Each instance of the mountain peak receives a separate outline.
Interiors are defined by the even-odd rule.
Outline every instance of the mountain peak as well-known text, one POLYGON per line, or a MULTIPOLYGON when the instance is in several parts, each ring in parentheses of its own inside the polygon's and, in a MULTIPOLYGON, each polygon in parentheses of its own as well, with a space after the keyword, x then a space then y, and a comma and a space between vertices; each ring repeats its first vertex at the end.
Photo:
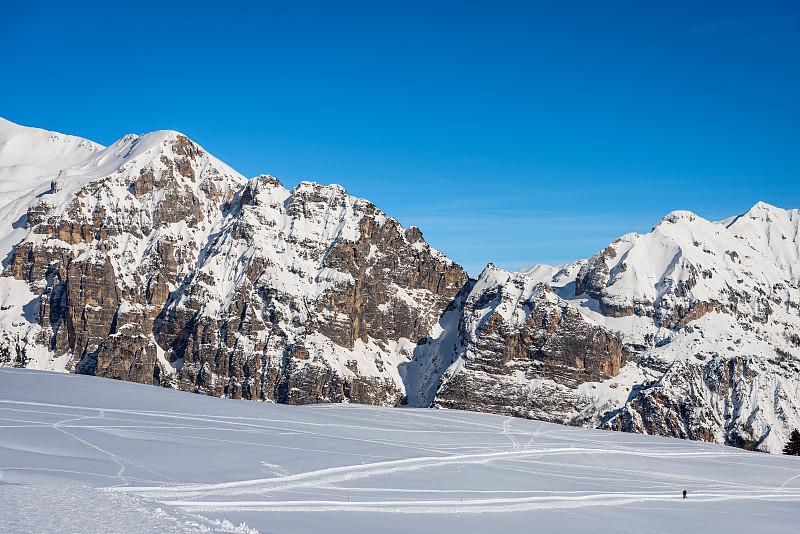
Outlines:
POLYGON ((338 184, 334 184, 326 185, 311 181, 301 181, 293 188, 293 192, 309 193, 312 192, 343 197, 348 195, 348 193, 344 187, 338 184))
POLYGON ((0 117, 0 207, 4 206, 37 187, 45 187, 65 169, 82 165, 104 150, 103 146, 83 138, 16 124, 0 117))
POLYGON ((761 200, 750 209, 744 215, 752 219, 768 220, 776 215, 784 214, 788 211, 766 203, 761 200))
POLYGON ((682 210, 676 210, 669 213, 669 214, 662 218, 656 226, 657 227, 663 224, 675 224, 681 221, 692 222, 700 218, 697 215, 690 211, 682 210))
POLYGON ((750 227, 754 224, 763 223, 778 223, 782 225, 790 224, 788 225, 796 226, 797 219, 800 214, 800 210, 796 209, 788 210, 760 201, 743 214, 719 221, 719 223, 729 229, 735 230, 738 228, 750 227))

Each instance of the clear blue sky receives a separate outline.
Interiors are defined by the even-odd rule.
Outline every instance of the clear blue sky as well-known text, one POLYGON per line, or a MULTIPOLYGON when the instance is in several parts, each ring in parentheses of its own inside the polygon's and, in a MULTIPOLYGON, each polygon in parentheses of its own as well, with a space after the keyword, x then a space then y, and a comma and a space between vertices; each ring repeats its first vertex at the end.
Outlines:
POLYGON ((344 185, 351 194, 369 199, 405 226, 418 225, 429 242, 477 275, 488 261, 512 270, 538 263, 562 263, 591 255, 625 232, 646 232, 667 212, 685 208, 712 220, 743 212, 760 200, 786 208, 800 208, 800 2, 642 2, 638 1, 422 2, 32 2, 10 1, 2 4, 0 115, 14 122, 79 135, 107 145, 125 134, 178 129, 247 176, 269 172, 290 188, 303 179, 344 185))

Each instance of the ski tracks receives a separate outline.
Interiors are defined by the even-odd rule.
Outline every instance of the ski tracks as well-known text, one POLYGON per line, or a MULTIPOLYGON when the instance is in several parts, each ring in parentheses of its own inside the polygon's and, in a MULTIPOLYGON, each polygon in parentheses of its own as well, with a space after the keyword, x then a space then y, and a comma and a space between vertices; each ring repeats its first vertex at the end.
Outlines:
POLYGON ((93 430, 96 426, 88 425, 74 425, 80 421, 84 421, 96 419, 104 419, 106 414, 106 410, 98 408, 79 408, 97 411, 97 415, 73 416, 58 421, 49 425, 41 424, 35 426, 49 426, 55 430, 64 434, 88 447, 93 449, 109 457, 120 468, 114 476, 119 479, 125 484, 129 484, 133 483, 135 479, 125 475, 128 466, 133 466, 141 470, 152 474, 158 478, 171 482, 176 482, 172 478, 156 472, 149 468, 120 455, 99 446, 83 438, 66 429, 69 428, 78 428, 88 430, 93 430))
POLYGON ((110 488, 116 491, 130 492, 155 499, 184 498, 197 498, 215 495, 223 495, 230 496, 282 491, 313 487, 332 487, 337 483, 367 478, 404 471, 412 471, 458 464, 488 463, 493 460, 512 458, 520 454, 515 452, 493 452, 495 453, 465 454, 436 457, 423 457, 350 465, 328 468, 280 477, 240 481, 216 484, 197 484, 151 487, 124 487, 110 488))
POLYGON ((512 421, 512 417, 508 416, 503 422, 503 429, 502 434, 504 435, 511 441, 514 451, 520 451, 519 445, 517 441, 514 437, 511 432, 510 427, 512 421))
MULTIPOLYGON (((248 500, 240 501, 202 501, 178 500, 168 502, 170 506, 192 512, 230 512, 234 511, 269 512, 387 512, 417 514, 504 513, 537 510, 559 510, 598 506, 620 506, 636 503, 672 502, 680 505, 682 497, 674 492, 618 493, 593 493, 582 495, 574 495, 554 493, 523 497, 511 497, 429 500, 343 500, 299 500, 265 501, 248 500)), ((709 502, 739 500, 751 500, 800 501, 800 493, 771 493, 755 494, 748 492, 730 493, 714 492, 692 494, 692 502, 709 502)))
MULTIPOLYGON (((720 461, 720 450, 686 450, 669 447, 634 448, 627 445, 582 437, 568 441, 545 431, 543 426, 530 427, 509 416, 493 424, 458 424, 443 433, 436 426, 426 431, 436 435, 436 448, 377 435, 338 436, 341 429, 333 422, 307 422, 302 429, 283 420, 179 414, 171 412, 141 411, 0 400, 0 403, 36 408, 60 418, 57 422, 38 422, 37 426, 48 426, 109 457, 119 468, 114 476, 121 484, 101 491, 117 492, 157 502, 184 513, 217 512, 382 512, 423 514, 494 513, 539 510, 565 510, 601 506, 623 506, 633 503, 683 502, 675 485, 699 488, 691 493, 691 502, 735 501, 747 499, 800 502, 800 488, 790 487, 800 475, 787 476, 774 486, 744 486, 687 473, 667 473, 660 464, 651 464, 644 470, 625 468, 629 458, 688 461, 720 461), (202 431, 213 430, 216 425, 228 431, 262 434, 290 432, 307 440, 336 436, 349 442, 384 446, 395 458, 375 458, 370 463, 352 462, 290 475, 284 465, 261 460, 260 465, 271 477, 209 484, 179 483, 129 459, 113 448, 117 441, 92 440, 87 433, 123 429, 165 437, 173 434, 165 431, 172 425, 197 431, 193 439, 218 441, 234 447, 240 441, 203 435, 202 431), (477 478, 462 486, 457 481, 465 479, 446 475, 461 471, 481 473, 486 468, 520 473, 510 480, 538 480, 537 484, 485 486, 477 478), (162 486, 134 486, 130 468, 135 466, 166 481, 162 486), (437 489, 416 488, 417 481, 442 475, 450 482, 437 489), (460 434, 486 436, 482 445, 465 445, 460 434), (613 491, 628 483, 633 485, 628 492, 613 491), (619 464, 606 465, 605 460, 617 456, 619 464), (402 458, 410 451, 427 455, 402 458), (562 491, 571 487, 587 488, 580 491, 562 491), (155 418, 162 422, 157 428, 151 427, 155 418), (511 444, 498 450, 504 438, 511 444), (444 452, 460 446, 460 452, 444 452), (119 425, 122 421, 138 424, 119 425), (71 410, 78 413, 56 413, 71 410)), ((298 447, 256 441, 244 445, 296 450, 298 454, 323 453, 298 440, 298 447)), ((441 419, 422 413, 419 418, 441 419)), ((727 453, 722 456, 736 456, 744 453, 727 453)))
POLYGON ((52 428, 69 436, 74 439, 95 450, 110 457, 110 459, 120 467, 115 477, 122 479, 121 480, 126 483, 130 483, 130 480, 123 475, 125 471, 126 467, 121 458, 117 455, 83 439, 73 433, 61 428, 66 424, 88 419, 94 419, 94 416, 84 416, 61 420, 53 424, 52 428))

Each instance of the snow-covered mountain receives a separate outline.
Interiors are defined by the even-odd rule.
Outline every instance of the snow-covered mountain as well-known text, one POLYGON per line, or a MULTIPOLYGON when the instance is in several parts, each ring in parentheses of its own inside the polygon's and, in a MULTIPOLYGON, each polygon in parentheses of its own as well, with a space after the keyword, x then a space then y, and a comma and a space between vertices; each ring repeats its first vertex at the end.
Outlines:
POLYGON ((417 227, 405 229, 369 202, 349 196, 342 187, 304 182, 290 190, 266 174, 248 180, 178 132, 167 131, 127 136, 106 148, 86 140, 0 121, 0 259, 0 365, 71 371, 222 396, 296 404, 335 402, 446 407, 491 412, 571 424, 706 440, 762 450, 778 451, 793 427, 800 427, 800 210, 785 210, 760 203, 743 215, 714 223, 687 212, 670 213, 649 233, 625 235, 588 260, 557 267, 538 265, 514 274, 489 265, 476 280, 425 242, 417 227))
POLYGON ((426 244, 418 228, 405 229, 367 201, 349 196, 343 188, 304 182, 288 191, 274 177, 262 176, 247 180, 181 134, 169 131, 125 137, 108 148, 4 122, 0 165, 17 196, 0 209, 4 276, 0 281, 3 360, 14 365, 79 372, 145 383, 155 383, 213 395, 296 403, 349 401, 393 405, 405 394, 399 367, 410 360, 418 340, 424 339, 468 277, 462 268, 426 244), (26 160, 52 172, 51 180, 13 172, 22 152, 26 160), (38 161, 32 139, 43 145, 38 161))
POLYGON ((472 288, 462 314, 455 363, 448 369, 434 401, 436 405, 511 414, 572 424, 704 440, 778 452, 792 428, 800 428, 800 276, 800 210, 785 210, 760 203, 743 215, 715 223, 688 212, 671 212, 648 233, 622 236, 590 259, 558 267, 540 265, 512 274, 489 265, 472 288))

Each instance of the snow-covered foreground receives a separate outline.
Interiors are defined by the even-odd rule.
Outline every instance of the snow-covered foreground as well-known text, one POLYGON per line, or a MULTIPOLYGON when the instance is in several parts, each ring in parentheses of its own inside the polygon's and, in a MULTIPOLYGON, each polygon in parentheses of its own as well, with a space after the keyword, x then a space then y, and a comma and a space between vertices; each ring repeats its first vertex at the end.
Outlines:
POLYGON ((3 368, 0 377, 0 532, 329 532, 551 532, 730 532, 757 529, 772 532, 795 532, 800 515, 800 459, 751 452, 715 445, 639 435, 589 430, 485 414, 423 409, 398 409, 359 405, 289 406, 212 398, 153 387, 83 376, 3 368))

